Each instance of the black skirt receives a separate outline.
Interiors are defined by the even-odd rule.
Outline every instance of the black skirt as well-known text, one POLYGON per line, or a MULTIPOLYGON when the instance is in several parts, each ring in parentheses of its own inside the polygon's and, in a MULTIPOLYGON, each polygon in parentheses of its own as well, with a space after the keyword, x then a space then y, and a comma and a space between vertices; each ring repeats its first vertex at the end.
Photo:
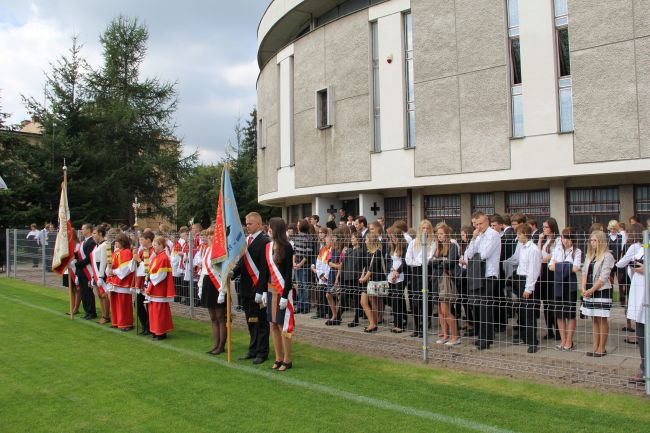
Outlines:
POLYGON ((219 293, 209 276, 205 275, 203 278, 203 285, 201 297, 201 301, 200 305, 205 308, 226 308, 226 301, 222 304, 218 304, 218 299, 219 293))

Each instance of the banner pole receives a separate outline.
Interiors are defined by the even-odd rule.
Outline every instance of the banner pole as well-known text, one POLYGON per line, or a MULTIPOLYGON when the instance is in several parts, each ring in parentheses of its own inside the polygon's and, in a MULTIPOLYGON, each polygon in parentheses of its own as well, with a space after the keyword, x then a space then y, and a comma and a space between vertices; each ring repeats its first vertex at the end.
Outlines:
POLYGON ((227 361, 230 366, 231 360, 231 308, 230 279, 229 275, 226 279, 226 285, 225 283, 226 291, 226 295, 227 321, 226 325, 227 329, 227 361))

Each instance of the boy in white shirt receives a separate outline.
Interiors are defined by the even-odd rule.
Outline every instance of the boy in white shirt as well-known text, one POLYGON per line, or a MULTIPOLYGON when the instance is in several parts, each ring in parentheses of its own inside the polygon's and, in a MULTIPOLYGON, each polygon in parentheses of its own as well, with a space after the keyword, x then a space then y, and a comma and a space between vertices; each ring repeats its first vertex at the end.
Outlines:
POLYGON ((521 340, 512 342, 515 344, 528 344, 528 353, 536 353, 538 350, 537 327, 537 315, 539 308, 540 302, 536 294, 536 284, 541 272, 541 251, 530 238, 532 234, 532 227, 527 224, 520 224, 517 228, 517 236, 519 244, 518 253, 518 264, 513 281, 513 288, 515 292, 519 294, 519 306, 520 332, 521 340))

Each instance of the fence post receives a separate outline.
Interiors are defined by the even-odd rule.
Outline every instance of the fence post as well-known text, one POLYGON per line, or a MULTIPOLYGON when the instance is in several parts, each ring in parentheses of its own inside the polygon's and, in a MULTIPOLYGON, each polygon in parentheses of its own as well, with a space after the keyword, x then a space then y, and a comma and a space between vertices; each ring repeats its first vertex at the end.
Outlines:
POLYGON ((428 364, 428 251, 426 248, 427 235, 426 231, 423 231, 422 236, 422 244, 421 248, 422 260, 422 317, 423 353, 423 361, 428 364))
POLYGON ((17 229, 13 229, 14 233, 13 240, 14 244, 13 245, 13 262, 14 278, 17 278, 17 229))
POLYGON ((45 235, 41 232, 41 249, 42 277, 42 285, 45 286, 46 280, 46 247, 45 243, 46 239, 46 235, 45 235))
POLYGON ((648 230, 644 230, 643 235, 644 261, 645 300, 644 304, 645 312, 644 337, 644 374, 646 395, 650 395, 650 326, 650 263, 648 259, 650 250, 650 238, 648 230))
POLYGON ((189 246, 189 263, 190 269, 189 292, 190 314, 190 318, 194 319, 194 292, 193 269, 193 260, 194 256, 193 245, 193 234, 190 229, 188 238, 189 246))
POLYGON ((7 228, 6 231, 6 275, 8 279, 10 276, 10 244, 9 237, 10 229, 7 228))

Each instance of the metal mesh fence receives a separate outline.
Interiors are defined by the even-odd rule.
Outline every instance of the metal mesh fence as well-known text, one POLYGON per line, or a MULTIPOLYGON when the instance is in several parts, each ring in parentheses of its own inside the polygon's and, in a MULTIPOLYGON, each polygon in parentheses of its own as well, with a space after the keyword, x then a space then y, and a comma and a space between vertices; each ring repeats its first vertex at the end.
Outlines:
MULTIPOLYGON (((639 375, 644 326, 635 320, 643 317, 645 285, 644 274, 634 271, 645 255, 640 241, 613 251, 611 259, 590 261, 589 235, 578 235, 570 248, 559 238, 549 244, 548 240, 528 245, 538 251, 532 256, 524 252, 526 244, 515 241, 507 258, 497 253, 496 268, 487 260, 472 261, 472 247, 461 234, 423 244, 422 240, 398 241, 391 235, 343 235, 324 231, 318 234, 301 234, 289 236, 294 248, 293 288, 297 338, 326 346, 413 360, 421 359, 436 361, 452 368, 486 371, 498 370, 522 376, 541 376, 556 382, 585 382, 614 387, 642 388, 643 382, 630 383, 628 379, 639 375), (538 257, 542 262, 536 271, 530 268, 538 257), (428 251, 424 266, 417 245, 422 252, 428 251)), ((55 235, 51 234, 37 241, 24 230, 8 230, 5 234, 5 265, 8 276, 52 286, 62 286, 61 277, 50 271, 55 235)), ((176 291, 174 313, 203 318, 207 316, 200 304, 198 289, 202 246, 207 238, 189 236, 187 248, 174 248, 175 241, 187 235, 166 233, 172 258, 176 291)), ((236 279, 232 288, 233 312, 242 311, 236 279)), ((243 314, 236 314, 235 323, 245 324, 243 314)))

